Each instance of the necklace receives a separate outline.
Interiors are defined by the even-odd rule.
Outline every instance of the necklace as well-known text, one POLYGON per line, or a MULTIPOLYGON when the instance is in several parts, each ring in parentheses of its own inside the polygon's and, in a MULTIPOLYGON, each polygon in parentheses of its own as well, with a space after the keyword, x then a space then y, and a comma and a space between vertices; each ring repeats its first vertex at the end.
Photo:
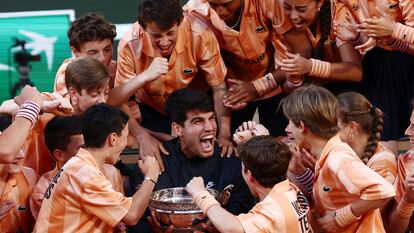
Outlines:
POLYGON ((241 17, 243 13, 244 4, 244 0, 242 0, 242 5, 239 16, 236 22, 233 26, 232 26, 228 28, 234 29, 239 23, 241 19, 241 17))

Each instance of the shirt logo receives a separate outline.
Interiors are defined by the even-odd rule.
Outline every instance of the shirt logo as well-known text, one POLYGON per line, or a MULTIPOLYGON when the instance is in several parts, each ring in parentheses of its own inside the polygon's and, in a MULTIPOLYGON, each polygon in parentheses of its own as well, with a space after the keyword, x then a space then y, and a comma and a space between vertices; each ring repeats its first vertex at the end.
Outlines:
POLYGON ((23 205, 19 205, 17 208, 18 211, 21 212, 26 212, 27 208, 27 206, 23 205))
POLYGON ((213 181, 209 181, 206 185, 206 188, 210 188, 214 186, 215 185, 213 181))
POLYGON ((264 27, 263 27, 260 25, 256 28, 256 32, 263 32, 264 31, 264 27))
POLYGON ((194 70, 191 68, 185 68, 183 71, 184 75, 188 75, 194 73, 194 70))
POLYGON ((394 3, 389 4, 389 9, 391 9, 396 7, 400 4, 398 2, 394 2, 394 3))
POLYGON ((323 185, 323 191, 326 192, 332 192, 332 188, 329 186, 325 185, 324 187, 323 185))

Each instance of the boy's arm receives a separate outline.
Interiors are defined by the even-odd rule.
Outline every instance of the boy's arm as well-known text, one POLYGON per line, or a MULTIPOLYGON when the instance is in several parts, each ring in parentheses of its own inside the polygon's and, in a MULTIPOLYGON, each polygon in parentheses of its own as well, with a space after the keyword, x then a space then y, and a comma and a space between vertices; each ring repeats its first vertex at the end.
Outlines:
POLYGON ((38 115, 40 111, 42 104, 42 98, 39 92, 34 88, 27 85, 23 89, 20 95, 14 99, 18 106, 20 106, 20 110, 17 112, 16 117, 12 124, 7 128, 0 134, 0 162, 9 163, 13 157, 21 148, 25 142, 32 126, 37 122, 38 115))
POLYGON ((143 72, 135 77, 120 85, 110 90, 109 93, 108 104, 114 106, 118 106, 127 101, 137 90, 141 88, 147 83, 151 82, 160 77, 168 72, 168 59, 160 57, 155 57, 150 66, 143 72))
POLYGON ((232 233, 235 232, 240 233, 244 233, 243 227, 238 219, 232 214, 220 206, 220 205, 217 201, 209 192, 205 190, 204 182, 202 177, 194 177, 186 186, 187 191, 192 195, 195 202, 203 212, 207 215, 209 219, 217 229, 220 232, 228 232, 232 233))
POLYGON ((121 221, 129 225, 135 225, 143 215, 149 203, 150 198, 153 190, 158 179, 159 172, 160 170, 156 160, 152 157, 147 157, 142 160, 138 160, 138 165, 140 169, 145 176, 145 178, 140 187, 138 191, 134 194, 132 198, 132 202, 131 206, 126 215, 121 221))
POLYGON ((233 151, 233 145, 231 141, 230 128, 230 118, 231 112, 223 104, 223 98, 225 93, 227 89, 225 82, 216 86, 212 87, 215 110, 219 126, 219 145, 222 149, 221 152, 221 156, 225 156, 230 157, 233 151))

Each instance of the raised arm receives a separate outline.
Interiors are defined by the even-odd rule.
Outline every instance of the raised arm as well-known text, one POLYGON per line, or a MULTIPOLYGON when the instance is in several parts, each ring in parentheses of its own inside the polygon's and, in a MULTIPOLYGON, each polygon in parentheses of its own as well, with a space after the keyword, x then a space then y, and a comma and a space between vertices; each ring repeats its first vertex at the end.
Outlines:
POLYGON ((42 104, 42 98, 40 94, 35 87, 31 87, 26 85, 22 90, 20 95, 14 99, 16 103, 20 108, 17 113, 15 119, 11 125, 5 130, 4 130, 0 136, 0 162, 5 163, 10 163, 13 157, 21 148, 25 142, 29 134, 32 125, 36 124, 38 117, 42 104))

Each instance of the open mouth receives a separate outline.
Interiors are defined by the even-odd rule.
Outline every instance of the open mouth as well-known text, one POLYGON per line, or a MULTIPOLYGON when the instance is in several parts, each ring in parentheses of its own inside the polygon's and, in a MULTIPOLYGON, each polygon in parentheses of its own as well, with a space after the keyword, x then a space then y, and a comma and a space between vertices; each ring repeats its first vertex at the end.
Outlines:
POLYGON ((165 55, 165 54, 169 52, 171 45, 170 46, 166 46, 166 47, 159 46, 159 47, 161 54, 165 55))
POLYGON ((213 151, 213 147, 214 135, 212 134, 208 134, 210 135, 206 135, 202 137, 201 136, 200 142, 201 148, 204 153, 207 153, 213 151))

